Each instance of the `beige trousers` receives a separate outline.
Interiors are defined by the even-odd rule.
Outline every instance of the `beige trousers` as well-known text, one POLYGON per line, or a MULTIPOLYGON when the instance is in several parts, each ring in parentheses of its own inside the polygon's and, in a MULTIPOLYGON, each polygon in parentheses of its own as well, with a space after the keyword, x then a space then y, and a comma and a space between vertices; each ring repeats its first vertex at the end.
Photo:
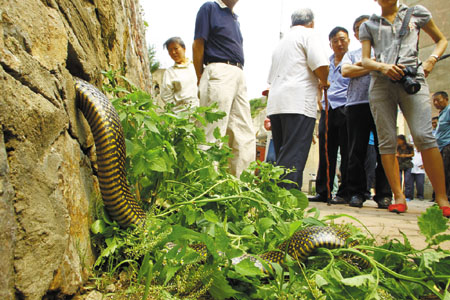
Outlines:
POLYGON ((213 133, 216 127, 218 127, 222 136, 228 135, 229 139, 229 145, 234 155, 230 162, 230 172, 237 177, 243 172, 256 157, 256 140, 251 117, 249 101, 247 99, 247 89, 243 71, 238 67, 222 63, 212 63, 207 65, 202 75, 199 87, 201 106, 209 106, 217 101, 219 109, 227 114, 224 118, 213 123, 209 123, 206 128, 206 137, 208 142, 216 142, 213 133))

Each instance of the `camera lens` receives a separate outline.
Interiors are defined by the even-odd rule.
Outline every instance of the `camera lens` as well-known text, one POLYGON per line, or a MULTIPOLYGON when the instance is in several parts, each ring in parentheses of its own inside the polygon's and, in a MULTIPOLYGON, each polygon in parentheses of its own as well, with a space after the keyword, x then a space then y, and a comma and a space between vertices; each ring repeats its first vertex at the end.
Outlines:
POLYGON ((409 76, 405 76, 401 82, 405 91, 409 94, 415 94, 420 91, 422 85, 413 78, 409 76))

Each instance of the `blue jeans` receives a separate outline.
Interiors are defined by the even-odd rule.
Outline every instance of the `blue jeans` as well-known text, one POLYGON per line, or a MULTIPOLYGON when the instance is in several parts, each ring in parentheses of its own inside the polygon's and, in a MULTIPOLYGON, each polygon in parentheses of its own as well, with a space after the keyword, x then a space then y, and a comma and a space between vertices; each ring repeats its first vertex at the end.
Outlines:
POLYGON ((414 192, 413 183, 412 179, 411 168, 404 170, 400 170, 400 181, 401 185, 404 178, 404 185, 403 183, 404 189, 404 193, 406 198, 409 199, 413 199, 414 197, 414 192))

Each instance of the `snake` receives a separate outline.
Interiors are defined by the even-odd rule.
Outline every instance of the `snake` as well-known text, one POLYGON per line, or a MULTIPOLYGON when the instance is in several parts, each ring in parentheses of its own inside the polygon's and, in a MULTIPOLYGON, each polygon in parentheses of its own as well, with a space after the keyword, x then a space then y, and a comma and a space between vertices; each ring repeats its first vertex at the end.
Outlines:
MULTIPOLYGON (((127 182, 125 162, 126 158, 126 150, 123 130, 118 113, 106 95, 93 85, 79 78, 75 78, 76 105, 81 111, 88 123, 92 133, 96 150, 98 169, 97 174, 101 193, 106 210, 112 219, 116 221, 120 226, 125 228, 133 225, 140 226, 145 223, 146 215, 131 193, 127 182)), ((276 250, 272 250, 259 255, 259 259, 272 263, 283 263, 286 254, 299 261, 304 261, 319 248, 333 249, 357 245, 356 241, 349 241, 350 234, 342 230, 329 226, 311 226, 296 232, 288 239, 278 246, 276 250)), ((207 256, 206 244, 191 244, 191 248, 202 256, 207 256)), ((257 262, 253 256, 245 255, 233 259, 231 263, 236 264, 247 258, 257 262)))

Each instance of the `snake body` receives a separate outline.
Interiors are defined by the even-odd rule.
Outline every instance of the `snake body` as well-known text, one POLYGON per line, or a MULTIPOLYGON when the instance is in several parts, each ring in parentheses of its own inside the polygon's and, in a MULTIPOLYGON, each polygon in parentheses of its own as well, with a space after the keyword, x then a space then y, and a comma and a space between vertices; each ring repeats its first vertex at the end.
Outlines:
MULTIPOLYGON (((75 87, 77 94, 77 105, 85 117, 91 129, 95 143, 98 165, 98 177, 102 196, 106 209, 111 217, 124 227, 143 224, 145 220, 145 213, 133 196, 127 183, 125 165, 126 151, 123 131, 118 114, 109 99, 94 86, 83 80, 75 78, 75 87)), ((332 249, 347 246, 348 233, 331 227, 312 226, 296 232, 293 236, 278 246, 278 250, 269 251, 258 257, 268 262, 283 263, 286 253, 296 260, 305 260, 312 252, 321 247, 332 249)), ((202 255, 206 255, 206 247, 203 243, 189 246, 202 255)), ((233 259, 233 265, 250 256, 245 255, 239 258, 233 259)))

